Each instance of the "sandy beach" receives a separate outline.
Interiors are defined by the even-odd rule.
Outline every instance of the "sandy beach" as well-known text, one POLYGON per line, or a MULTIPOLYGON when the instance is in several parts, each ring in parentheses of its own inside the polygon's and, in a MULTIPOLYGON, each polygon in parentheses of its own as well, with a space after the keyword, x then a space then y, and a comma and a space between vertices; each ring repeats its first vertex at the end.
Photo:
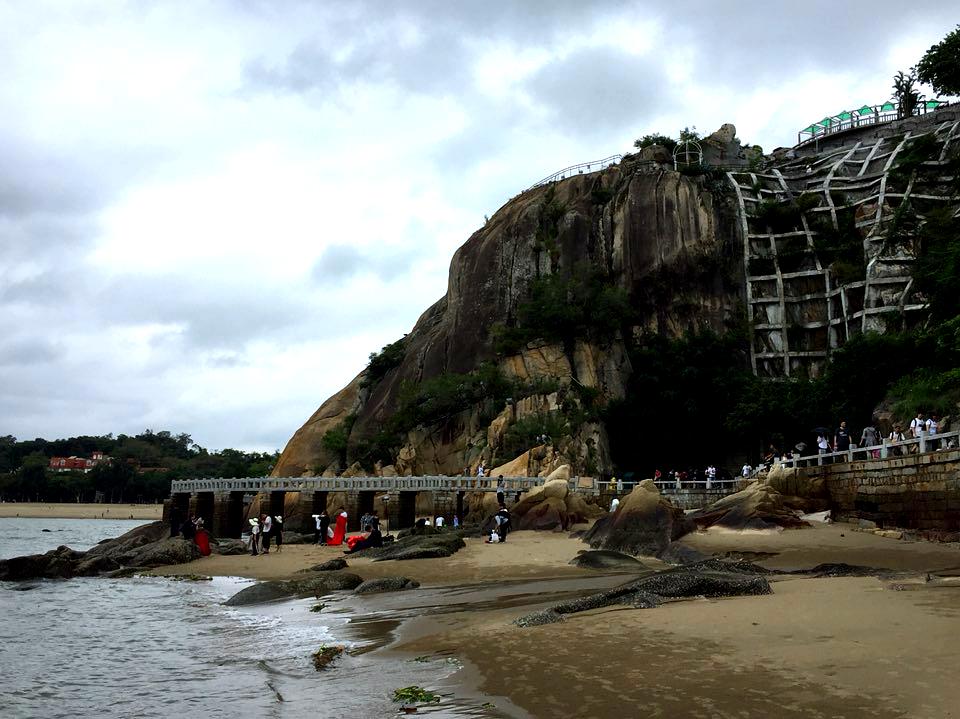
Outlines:
POLYGON ((0 503, 0 517, 87 519, 114 519, 159 520, 162 516, 162 504, 88 504, 66 503, 0 503))
MULTIPOLYGON (((856 577, 826 578, 772 576, 772 596, 679 600, 646 611, 618 606, 567 616, 563 623, 520 629, 510 621, 569 592, 587 592, 622 583, 627 577, 573 567, 567 562, 587 546, 563 533, 515 532, 507 545, 489 546, 474 538, 453 558, 391 562, 350 559, 350 570, 368 578, 401 574, 421 581, 421 590, 372 597, 364 606, 404 618, 389 651, 399 656, 456 656, 466 664, 459 679, 510 716, 559 717, 663 716, 668 717, 957 717, 960 689, 951 679, 960 658, 960 548, 956 545, 901 541, 858 531, 850 525, 836 524, 779 532, 708 532, 689 535, 684 542, 706 553, 747 558, 769 568, 800 569, 824 562, 843 562, 901 571, 893 578, 856 577)), ((267 578, 282 577, 343 552, 337 548, 288 545, 280 555, 214 557, 154 571, 158 574, 196 573, 267 578)), ((643 561, 650 569, 665 566, 652 559, 643 561)))

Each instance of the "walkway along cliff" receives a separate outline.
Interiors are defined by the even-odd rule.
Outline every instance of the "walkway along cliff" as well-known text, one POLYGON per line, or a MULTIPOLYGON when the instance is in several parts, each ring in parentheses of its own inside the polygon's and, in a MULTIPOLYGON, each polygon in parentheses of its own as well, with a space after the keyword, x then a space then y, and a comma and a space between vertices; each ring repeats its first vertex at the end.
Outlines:
POLYGON ((569 464, 573 475, 595 476, 612 473, 611 429, 603 409, 623 400, 636 371, 629 347, 638 336, 681 337, 690 332, 740 333, 745 337, 742 364, 761 377, 817 377, 833 351, 858 334, 922 322, 926 302, 910 277, 918 249, 913 229, 930 211, 959 207, 954 170, 960 156, 960 111, 953 105, 917 118, 843 132, 748 164, 729 124, 703 142, 712 164, 677 170, 657 147, 623 157, 618 164, 533 187, 509 201, 459 248, 451 261, 447 294, 423 313, 408 335, 383 349, 353 381, 325 402, 290 439, 272 475, 278 477, 459 474, 482 463, 496 475, 535 477, 569 464))

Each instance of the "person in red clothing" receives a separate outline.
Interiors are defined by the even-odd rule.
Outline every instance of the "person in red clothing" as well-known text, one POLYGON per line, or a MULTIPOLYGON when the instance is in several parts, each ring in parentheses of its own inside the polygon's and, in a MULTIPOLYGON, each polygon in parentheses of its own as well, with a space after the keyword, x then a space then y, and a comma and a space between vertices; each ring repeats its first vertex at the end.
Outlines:
POLYGON ((333 536, 327 542, 328 545, 339 545, 343 543, 345 538, 348 514, 343 507, 340 507, 337 514, 335 527, 333 536))

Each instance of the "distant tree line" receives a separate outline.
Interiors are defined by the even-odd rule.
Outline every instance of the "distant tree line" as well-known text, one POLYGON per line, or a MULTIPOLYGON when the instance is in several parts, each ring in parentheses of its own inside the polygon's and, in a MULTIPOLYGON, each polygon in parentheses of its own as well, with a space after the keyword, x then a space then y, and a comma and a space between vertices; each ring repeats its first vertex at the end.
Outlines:
POLYGON ((154 502, 167 498, 171 480, 196 477, 220 477, 267 476, 279 459, 279 452, 265 453, 229 449, 210 451, 194 443, 190 434, 147 430, 134 436, 123 435, 83 436, 52 440, 39 439, 18 441, 14 436, 0 436, 0 501, 92 502, 100 491, 105 502, 154 502), (95 465, 90 471, 52 471, 49 467, 50 457, 87 457, 100 450, 112 460, 95 465))

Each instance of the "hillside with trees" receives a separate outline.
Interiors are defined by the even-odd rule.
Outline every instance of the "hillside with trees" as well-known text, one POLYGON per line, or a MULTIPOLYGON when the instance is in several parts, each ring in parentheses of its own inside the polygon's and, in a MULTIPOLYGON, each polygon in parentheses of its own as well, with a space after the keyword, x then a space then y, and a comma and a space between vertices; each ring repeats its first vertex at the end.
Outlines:
POLYGON ((164 431, 155 432, 148 429, 134 436, 123 435, 83 436, 51 440, 39 439, 19 441, 13 436, 0 436, 0 501, 93 502, 98 495, 103 502, 153 503, 169 496, 170 481, 181 478, 267 476, 277 461, 279 453, 246 452, 234 449, 210 451, 193 442, 189 434, 164 431), (111 459, 98 463, 87 471, 55 471, 48 466, 52 457, 89 457, 95 452, 101 452, 111 459))

